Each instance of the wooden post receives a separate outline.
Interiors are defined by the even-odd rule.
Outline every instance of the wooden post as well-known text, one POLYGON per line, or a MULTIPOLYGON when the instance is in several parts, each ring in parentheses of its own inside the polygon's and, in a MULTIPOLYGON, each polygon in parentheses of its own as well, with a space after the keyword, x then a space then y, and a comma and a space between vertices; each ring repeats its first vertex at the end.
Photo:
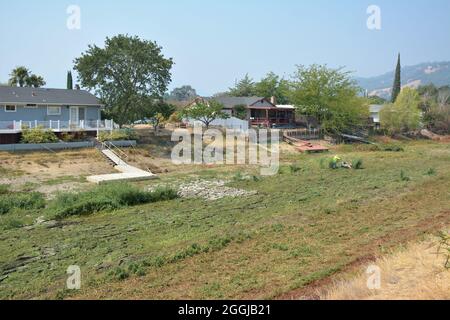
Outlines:
POLYGON ((49 123, 49 129, 52 130, 52 120, 50 120, 49 123))
POLYGON ((97 129, 96 127, 97 131, 96 129, 97 133, 97 139, 99 136, 100 120, 97 120, 97 126, 96 124, 97 129))
POLYGON ((58 131, 60 131, 60 120, 58 120, 57 125, 58 131))

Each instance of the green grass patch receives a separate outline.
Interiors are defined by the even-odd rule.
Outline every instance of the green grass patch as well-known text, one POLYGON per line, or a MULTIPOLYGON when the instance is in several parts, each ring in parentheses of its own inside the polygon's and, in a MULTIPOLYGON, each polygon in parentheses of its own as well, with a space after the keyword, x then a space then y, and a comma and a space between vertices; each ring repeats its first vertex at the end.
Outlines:
MULTIPOLYGON (((9 274, 1 283, 0 299, 52 299, 65 288, 67 266, 75 264, 82 266, 83 288, 73 294, 74 298, 101 299, 117 299, 135 297, 151 297, 155 299, 265 299, 274 297, 339 271, 348 264, 403 242, 407 233, 408 239, 428 231, 439 222, 448 226, 450 175, 450 144, 412 141, 407 143, 397 142, 405 151, 401 153, 348 148, 336 152, 343 160, 364 159, 364 170, 329 170, 327 162, 330 156, 280 153, 284 174, 254 178, 261 168, 248 166, 224 166, 192 171, 181 171, 161 176, 162 183, 174 185, 201 178, 230 180, 230 187, 258 191, 253 197, 226 198, 214 201, 199 199, 183 199, 122 207, 116 210, 88 216, 74 216, 53 226, 45 223, 34 226, 35 220, 50 209, 13 212, 0 217, 6 227, 1 230, 0 253, 0 277, 4 270, 9 274), (297 162, 302 169, 292 174, 289 166, 297 162), (407 184, 399 178, 402 171, 412 179, 407 184), (425 174, 431 167, 436 171, 434 175, 425 174), (19 228, 22 222, 34 228, 19 228), (236 172, 241 172, 240 177, 233 179, 236 172), (22 266, 14 271, 11 266, 22 266), (27 257, 40 259, 26 261, 27 257)), ((81 201, 94 201, 101 194, 96 187, 85 191, 81 201)), ((132 185, 148 188, 153 182, 143 181, 132 185)), ((73 207, 62 201, 61 206, 73 207)), ((105 201, 113 197, 106 193, 105 201)))
POLYGON ((26 193, 11 192, 4 194, 0 195, 0 215, 6 214, 14 210, 20 209, 29 210, 36 209, 40 209, 45 207, 45 201, 44 196, 40 193, 36 192, 26 193))
POLYGON ((361 159, 357 159, 352 162, 352 168, 358 170, 363 169, 363 160, 361 159))
POLYGON ((99 186, 88 191, 77 193, 64 193, 58 194, 56 198, 49 203, 48 211, 54 218, 61 219, 69 216, 80 215, 86 215, 108 210, 108 211, 141 204, 150 203, 169 200, 177 198, 177 192, 169 188, 159 188, 151 192, 141 190, 137 187, 127 184, 118 183, 99 186))
POLYGON ((4 195, 8 193, 9 191, 9 185, 1 184, 0 185, 0 195, 4 195))

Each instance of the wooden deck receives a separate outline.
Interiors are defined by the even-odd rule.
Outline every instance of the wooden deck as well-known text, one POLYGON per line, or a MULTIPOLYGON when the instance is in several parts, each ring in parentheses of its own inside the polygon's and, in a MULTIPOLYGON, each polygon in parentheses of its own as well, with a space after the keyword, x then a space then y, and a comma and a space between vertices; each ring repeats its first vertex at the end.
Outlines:
POLYGON ((303 153, 315 153, 326 152, 330 150, 328 148, 316 143, 316 144, 309 141, 301 140, 291 136, 284 134, 283 136, 283 140, 296 147, 297 150, 303 153))

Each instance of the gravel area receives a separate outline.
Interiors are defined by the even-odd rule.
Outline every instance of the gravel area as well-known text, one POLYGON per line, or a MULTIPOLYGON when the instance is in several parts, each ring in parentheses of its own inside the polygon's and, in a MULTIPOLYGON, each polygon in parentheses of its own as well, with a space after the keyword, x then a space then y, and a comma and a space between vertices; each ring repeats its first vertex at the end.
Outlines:
MULTIPOLYGON (((257 191, 249 191, 230 187, 226 186, 227 181, 219 180, 199 180, 195 181, 184 183, 176 187, 178 190, 178 195, 183 198, 202 198, 206 200, 212 201, 220 199, 227 197, 234 197, 248 196, 257 194, 257 191)), ((159 186, 153 186, 149 188, 150 192, 159 186)))

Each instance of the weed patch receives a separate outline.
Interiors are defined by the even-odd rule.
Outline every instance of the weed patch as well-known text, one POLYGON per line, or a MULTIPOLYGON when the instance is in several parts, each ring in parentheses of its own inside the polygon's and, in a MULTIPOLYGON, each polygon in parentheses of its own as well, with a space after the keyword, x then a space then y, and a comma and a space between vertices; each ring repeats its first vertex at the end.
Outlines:
POLYGON ((400 175, 401 182, 402 181, 407 182, 411 180, 411 178, 406 174, 404 170, 401 170, 400 175))
POLYGON ((361 159, 357 159, 352 162, 352 168, 358 170, 363 169, 363 160, 361 159))
POLYGON ((55 199, 50 202, 48 210, 54 217, 59 219, 75 215, 87 215, 102 211, 113 210, 119 209, 125 207, 174 199, 178 197, 175 190, 168 188, 159 188, 149 192, 127 184, 111 184, 97 187, 87 192, 75 193, 63 193, 58 195, 55 199))
POLYGON ((0 215, 6 214, 15 209, 26 209, 24 210, 40 209, 45 207, 45 200, 42 194, 37 192, 32 192, 30 193, 9 193, 0 195, 0 215))

